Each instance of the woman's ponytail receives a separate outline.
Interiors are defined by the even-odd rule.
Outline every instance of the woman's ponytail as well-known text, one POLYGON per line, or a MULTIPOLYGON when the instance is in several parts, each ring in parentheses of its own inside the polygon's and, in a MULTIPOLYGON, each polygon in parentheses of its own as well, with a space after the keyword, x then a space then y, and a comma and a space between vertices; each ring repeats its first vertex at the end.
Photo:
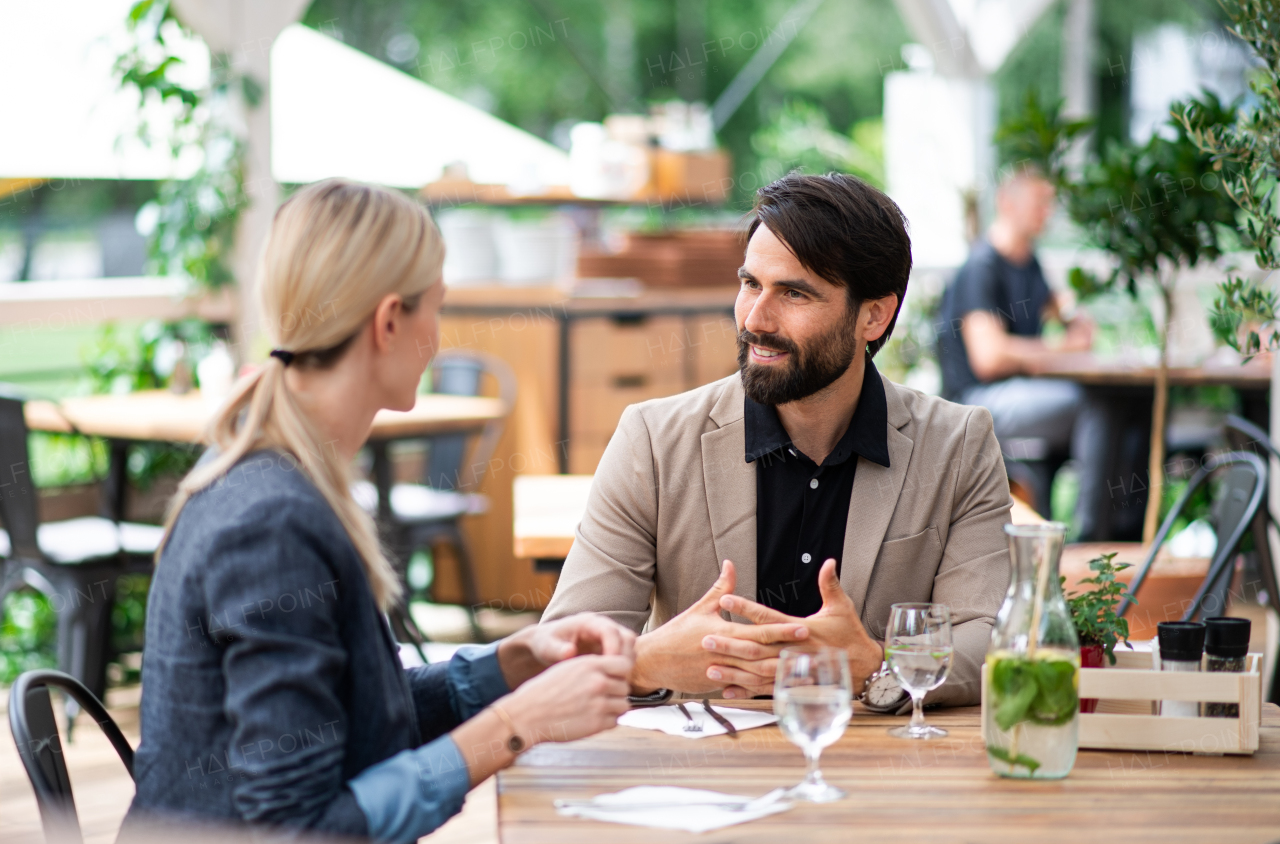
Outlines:
MULTIPOLYGON (((258 281, 262 305, 273 344, 292 352, 292 365, 325 368, 337 360, 386 294, 397 293, 411 301, 439 280, 445 247, 425 208, 393 191, 331 179, 300 191, 278 209, 260 261, 258 281)), ((274 355, 238 381, 208 428, 208 441, 219 450, 215 458, 191 471, 181 482, 167 514, 164 539, 168 539, 183 508, 194 494, 212 485, 248 453, 272 448, 292 456, 331 506, 362 559, 375 600, 384 611, 397 602, 402 587, 382 548, 373 519, 352 499, 350 467, 330 444, 323 443, 284 379, 286 363, 274 355)))

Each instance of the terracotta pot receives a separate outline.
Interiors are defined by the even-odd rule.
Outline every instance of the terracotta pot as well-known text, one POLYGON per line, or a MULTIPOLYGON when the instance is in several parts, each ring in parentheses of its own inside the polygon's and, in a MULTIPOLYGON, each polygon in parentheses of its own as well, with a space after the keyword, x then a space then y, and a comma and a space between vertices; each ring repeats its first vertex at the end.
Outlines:
MULTIPOLYGON (((1081 645, 1081 668, 1102 668, 1105 664, 1105 651, 1101 644, 1081 645)), ((1080 713, 1094 713, 1098 704, 1098 699, 1082 699, 1080 701, 1080 713)))

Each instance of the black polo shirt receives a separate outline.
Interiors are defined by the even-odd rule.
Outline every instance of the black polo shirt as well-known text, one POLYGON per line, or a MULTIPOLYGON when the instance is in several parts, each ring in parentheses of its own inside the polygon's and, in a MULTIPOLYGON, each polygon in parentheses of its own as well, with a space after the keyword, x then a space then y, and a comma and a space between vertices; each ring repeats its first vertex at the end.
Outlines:
POLYGON ((851 422, 836 446, 820 466, 793 446, 773 407, 745 399, 746 462, 756 462, 757 488, 757 602, 792 616, 801 617, 816 613, 823 605, 816 577, 823 561, 835 557, 839 572, 858 455, 888 468, 887 427, 887 405, 883 383, 873 363, 868 358, 860 398, 851 422))

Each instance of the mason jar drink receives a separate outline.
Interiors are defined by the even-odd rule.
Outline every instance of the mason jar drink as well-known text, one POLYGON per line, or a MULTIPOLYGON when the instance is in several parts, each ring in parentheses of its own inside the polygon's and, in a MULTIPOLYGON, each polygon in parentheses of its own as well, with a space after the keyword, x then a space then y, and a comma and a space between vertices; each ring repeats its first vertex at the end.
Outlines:
POLYGON ((1059 522, 1030 525, 1005 525, 1009 540, 1012 575, 1008 593, 998 615, 986 659, 986 691, 983 703, 983 733, 990 765, 995 773, 1005 777, 1049 779, 1066 777, 1074 765, 1078 747, 1078 685, 1080 661, 1079 642, 1061 590, 1058 567, 1066 527, 1059 522))

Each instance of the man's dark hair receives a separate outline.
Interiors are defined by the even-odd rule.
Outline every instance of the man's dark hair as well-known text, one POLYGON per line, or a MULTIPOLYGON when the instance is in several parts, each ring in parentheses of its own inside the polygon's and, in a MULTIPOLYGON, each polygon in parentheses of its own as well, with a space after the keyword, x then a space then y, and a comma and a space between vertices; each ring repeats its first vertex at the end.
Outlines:
POLYGON ((762 223, 787 246, 804 267, 829 282, 846 289, 850 307, 855 310, 864 302, 896 293, 899 305, 883 336, 867 345, 868 356, 874 356, 890 337, 902 305, 912 264, 910 241, 902 211, 887 195, 853 176, 843 174, 805 175, 793 173, 757 190, 748 240, 762 223))

